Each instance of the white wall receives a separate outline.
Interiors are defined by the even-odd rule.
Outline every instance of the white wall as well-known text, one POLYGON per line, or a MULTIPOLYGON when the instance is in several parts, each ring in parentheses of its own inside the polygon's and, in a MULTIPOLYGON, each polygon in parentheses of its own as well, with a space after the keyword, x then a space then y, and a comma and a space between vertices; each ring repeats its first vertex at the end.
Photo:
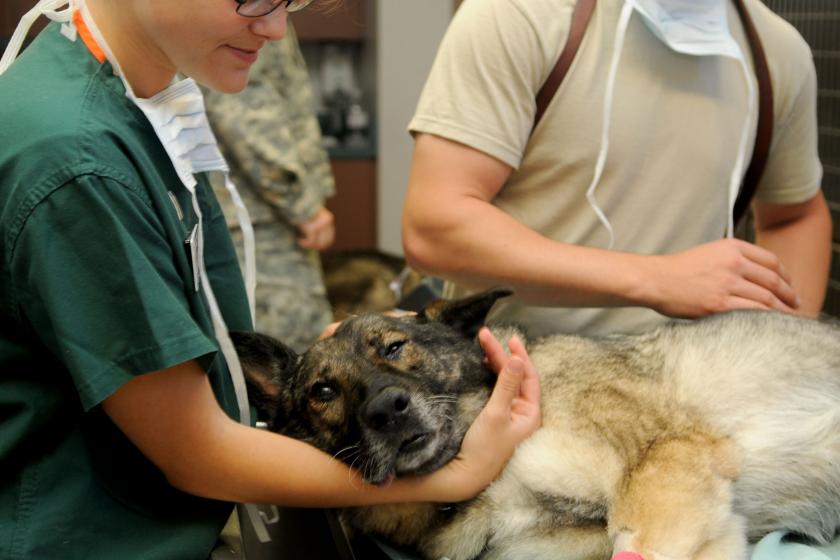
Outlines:
POLYGON ((397 255, 403 255, 400 237, 400 221, 409 172, 413 143, 406 126, 413 115, 423 85, 444 32, 451 18, 453 10, 453 0, 376 0, 376 59, 378 150, 377 174, 378 232, 378 245, 380 250, 397 255))

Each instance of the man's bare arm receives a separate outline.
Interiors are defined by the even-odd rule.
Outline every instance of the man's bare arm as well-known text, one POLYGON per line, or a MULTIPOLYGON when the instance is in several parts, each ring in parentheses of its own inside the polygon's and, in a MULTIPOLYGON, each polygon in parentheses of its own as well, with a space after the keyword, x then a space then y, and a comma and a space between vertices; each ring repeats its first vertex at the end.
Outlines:
POLYGON ((553 241, 535 232, 494 206, 492 202, 512 172, 508 165, 475 149, 434 135, 421 134, 417 137, 403 220, 403 241, 408 261, 418 270, 476 288, 502 284, 512 286, 521 300, 531 304, 567 306, 646 306, 671 316, 694 317, 717 311, 742 307, 772 308, 789 311, 797 306, 797 297, 778 258, 762 248, 734 240, 720 240, 674 255, 648 256, 577 246, 553 241))

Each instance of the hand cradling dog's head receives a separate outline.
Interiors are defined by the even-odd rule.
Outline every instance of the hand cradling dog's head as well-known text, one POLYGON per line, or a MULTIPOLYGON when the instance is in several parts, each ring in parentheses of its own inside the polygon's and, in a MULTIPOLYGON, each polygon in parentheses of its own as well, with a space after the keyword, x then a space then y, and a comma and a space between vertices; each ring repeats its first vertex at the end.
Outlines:
POLYGON ((442 466, 456 455, 465 432, 486 401, 496 377, 483 363, 483 353, 475 338, 495 300, 513 293, 500 288, 459 300, 435 302, 416 316, 395 317, 373 314, 356 316, 342 323, 333 336, 319 341, 301 356, 274 339, 255 333, 231 333, 246 374, 250 399, 257 408, 260 419, 267 421, 270 429, 308 442, 358 469, 370 484, 387 483, 395 475, 428 473, 442 466))

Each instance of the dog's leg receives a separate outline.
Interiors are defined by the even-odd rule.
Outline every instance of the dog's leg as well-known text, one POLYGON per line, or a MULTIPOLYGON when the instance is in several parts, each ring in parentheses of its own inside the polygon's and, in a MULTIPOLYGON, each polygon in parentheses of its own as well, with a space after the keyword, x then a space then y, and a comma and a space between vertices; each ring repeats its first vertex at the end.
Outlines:
POLYGON ((485 549, 493 531, 493 522, 494 506, 481 496, 465 506, 465 510, 456 515, 450 522, 443 525, 430 533, 420 541, 419 548, 425 558, 430 559, 447 558, 451 560, 471 560, 478 557, 485 549))
POLYGON ((614 551, 627 550, 640 553, 647 560, 743 560, 746 556, 746 542, 742 520, 732 512, 732 484, 738 473, 737 453, 730 441, 695 432, 670 436, 654 442, 639 462, 628 469, 609 512, 609 532, 614 541, 614 551))
POLYGON ((706 543, 694 557, 693 560, 716 560, 724 558, 729 558, 746 559, 748 555, 746 537, 746 523, 743 517, 737 514, 733 514, 722 534, 706 543))
POLYGON ((482 560, 603 560, 609 557, 611 547, 604 525, 594 525, 587 527, 560 527, 548 531, 539 529, 525 533, 515 538, 510 538, 498 543, 492 543, 486 552, 481 556, 482 560))

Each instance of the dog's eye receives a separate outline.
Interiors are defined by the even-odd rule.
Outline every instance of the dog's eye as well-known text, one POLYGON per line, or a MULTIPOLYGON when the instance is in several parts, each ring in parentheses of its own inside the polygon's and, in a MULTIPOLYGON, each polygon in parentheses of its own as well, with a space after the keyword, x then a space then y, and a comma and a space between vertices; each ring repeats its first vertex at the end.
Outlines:
POLYGON ((380 351, 382 357, 392 360, 399 358, 402 349, 406 342, 405 340, 399 340, 391 343, 385 347, 380 351))
POLYGON ((327 383, 315 383, 310 390, 310 397, 318 401, 327 402, 331 401, 338 397, 339 393, 338 389, 334 385, 327 383))

